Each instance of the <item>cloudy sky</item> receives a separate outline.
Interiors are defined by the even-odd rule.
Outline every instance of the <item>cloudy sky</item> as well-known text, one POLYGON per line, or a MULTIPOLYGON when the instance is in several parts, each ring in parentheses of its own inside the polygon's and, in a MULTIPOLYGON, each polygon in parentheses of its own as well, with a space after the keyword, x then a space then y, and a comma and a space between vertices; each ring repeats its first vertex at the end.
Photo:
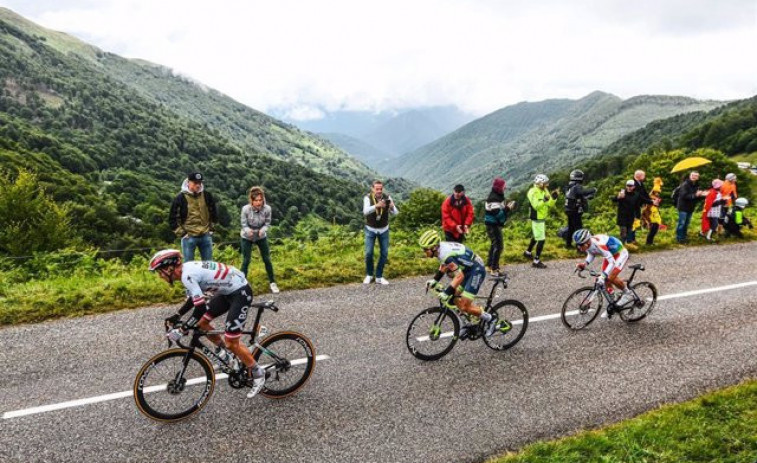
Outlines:
POLYGON ((71 34, 106 51, 163 64, 219 90, 256 109, 302 118, 317 117, 320 109, 385 110, 452 104, 479 115, 522 101, 535 101, 551 98, 579 98, 597 89, 625 98, 641 94, 672 94, 707 99, 735 99, 757 95, 757 0, 568 0, 384 0, 380 1, 338 0, 215 0, 0 0, 0 4, 46 27, 71 34))

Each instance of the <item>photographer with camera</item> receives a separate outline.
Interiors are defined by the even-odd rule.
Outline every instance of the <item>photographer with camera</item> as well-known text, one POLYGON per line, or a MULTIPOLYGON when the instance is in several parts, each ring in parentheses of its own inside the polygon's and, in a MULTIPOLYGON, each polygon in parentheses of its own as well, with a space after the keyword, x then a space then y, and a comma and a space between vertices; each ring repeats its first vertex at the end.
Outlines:
POLYGON ((563 236, 568 249, 573 249, 572 236, 575 231, 583 228, 582 217, 583 213, 588 211, 588 200, 594 197, 596 193, 596 188, 584 188, 583 184, 584 176, 584 172, 580 170, 573 170, 570 174, 569 183, 565 191, 565 200, 564 209, 568 220, 567 227, 567 231, 563 236))
POLYGON ((383 270, 388 258, 389 240, 389 215, 398 215, 398 210, 391 197, 383 193, 383 183, 379 180, 374 180, 371 191, 368 195, 364 196, 363 207, 363 212, 366 221, 365 230, 365 253, 366 275, 362 283, 369 284, 374 277, 374 250, 376 239, 379 243, 380 255, 375 271, 375 282, 386 286, 388 282, 383 276, 383 270))

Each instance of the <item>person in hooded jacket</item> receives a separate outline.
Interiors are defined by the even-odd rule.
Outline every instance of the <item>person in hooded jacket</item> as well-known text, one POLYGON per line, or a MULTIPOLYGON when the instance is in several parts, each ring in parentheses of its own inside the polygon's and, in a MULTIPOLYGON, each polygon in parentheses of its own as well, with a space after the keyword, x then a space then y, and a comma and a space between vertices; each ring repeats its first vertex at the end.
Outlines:
POLYGON ((488 255, 487 266, 490 270, 493 276, 499 276, 500 267, 499 263, 503 248, 503 227, 507 219, 508 214, 515 208, 515 201, 505 202, 504 192, 506 188, 506 181, 498 176, 493 182, 491 191, 485 202, 485 223, 487 234, 491 242, 490 250, 488 255))
POLYGON ((569 183, 565 191, 565 201, 564 210, 568 219, 567 230, 564 236, 567 249, 573 249, 572 235, 579 229, 583 229, 582 216, 588 209, 588 199, 592 198, 596 193, 596 188, 584 188, 583 184, 584 178, 584 172, 580 170, 573 170, 570 174, 569 183))
POLYGON ((453 192, 442 204, 441 208, 442 222, 442 226, 445 236, 445 241, 463 243, 466 236, 469 232, 474 219, 474 208, 472 202, 465 194, 465 187, 459 184, 454 187, 453 192))
POLYGON ((257 245, 264 263, 271 291, 274 295, 280 292, 275 280, 274 271, 271 261, 269 244, 267 240, 267 231, 271 223, 272 209, 266 202, 263 188, 259 186, 253 186, 249 191, 249 203, 242 207, 241 214, 241 251, 243 259, 241 269, 246 278, 251 258, 251 252, 253 245, 257 245))
POLYGON ((181 191, 175 198, 171 206, 169 214, 169 225, 176 235, 181 237, 181 246, 184 262, 194 261, 195 249, 199 248, 201 259, 205 261, 212 261, 212 234, 218 217, 216 203, 213 196, 204 189, 202 173, 192 171, 182 183, 181 191))

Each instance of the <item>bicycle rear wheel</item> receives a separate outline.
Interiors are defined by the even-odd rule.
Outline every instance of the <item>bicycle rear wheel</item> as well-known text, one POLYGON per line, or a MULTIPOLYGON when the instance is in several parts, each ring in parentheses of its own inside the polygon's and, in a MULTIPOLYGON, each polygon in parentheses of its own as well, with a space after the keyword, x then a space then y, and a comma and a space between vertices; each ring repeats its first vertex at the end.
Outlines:
POLYGON ((291 395, 305 385, 312 375, 315 365, 315 350, 310 340, 305 336, 296 332, 287 331, 273 333, 260 342, 260 348, 256 348, 252 353, 254 358, 262 367, 266 369, 267 377, 265 385, 260 394, 267 397, 279 399, 291 395))
POLYGON ((638 298, 629 308, 623 308, 620 313, 621 319, 627 322, 636 322, 642 320, 652 311, 656 304, 657 296, 657 289, 651 282, 640 282, 631 286, 631 288, 638 298))
POLYGON ((189 350, 176 348, 161 352, 145 363, 136 376, 133 389, 135 401, 138 408, 144 415, 154 420, 164 422, 176 422, 187 418, 200 410, 206 405, 214 390, 215 378, 212 365, 206 357, 195 351, 189 354, 189 350))
POLYGON ((561 317, 563 324, 567 327, 574 330, 579 330, 584 328, 594 321, 601 311, 603 304, 603 296, 593 287, 587 286, 574 291, 566 300, 562 308, 561 317))
POLYGON ((520 301, 514 300, 505 300, 492 307, 490 313, 496 313, 498 320, 498 327, 492 336, 483 338, 485 344, 492 349, 497 350, 505 350, 512 347, 520 341, 524 335, 528 326, 528 313, 525 307, 520 301))
POLYGON ((460 322, 456 314, 450 310, 439 307, 432 307, 420 312, 411 322, 406 333, 406 344, 412 355, 419 359, 426 361, 437 360, 451 351, 458 339, 460 332, 460 322))

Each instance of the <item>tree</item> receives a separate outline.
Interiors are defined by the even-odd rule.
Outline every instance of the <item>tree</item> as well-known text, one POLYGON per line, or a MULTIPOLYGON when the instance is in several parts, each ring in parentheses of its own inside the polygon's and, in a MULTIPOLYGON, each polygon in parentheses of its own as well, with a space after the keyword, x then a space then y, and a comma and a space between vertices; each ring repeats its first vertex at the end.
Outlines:
POLYGON ((441 205, 445 199, 445 195, 436 190, 425 188, 419 188, 410 193, 409 200, 398 206, 400 213, 397 217, 396 224, 398 227, 406 229, 416 229, 420 227, 424 227, 440 225, 441 221, 441 205))
POLYGON ((74 239, 68 213, 68 206, 56 203, 43 189, 39 184, 36 175, 21 169, 14 181, 9 174, 0 173, 0 183, 7 186, 0 190, 0 221, 4 225, 0 229, 0 253, 16 256, 42 251, 53 251, 63 247, 74 239))

